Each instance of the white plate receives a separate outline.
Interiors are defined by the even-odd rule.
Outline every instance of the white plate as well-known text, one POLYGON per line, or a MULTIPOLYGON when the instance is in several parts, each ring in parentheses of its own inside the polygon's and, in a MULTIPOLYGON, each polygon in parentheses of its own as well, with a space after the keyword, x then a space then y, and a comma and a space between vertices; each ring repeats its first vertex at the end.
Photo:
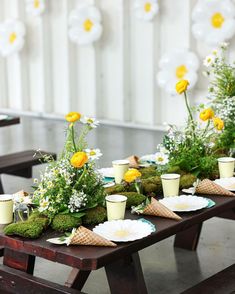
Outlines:
POLYGON ((224 188, 230 191, 235 192, 235 177, 232 177, 228 178, 223 178, 215 180, 214 182, 224 188))
POLYGON ((66 239, 62 241, 61 238, 57 237, 55 238, 48 239, 45 241, 52 243, 53 244, 60 245, 67 244, 68 240, 68 238, 64 238, 66 239))
POLYGON ((8 115, 0 115, 0 120, 4 120, 8 118, 8 115))
POLYGON ((109 183, 105 183, 103 186, 104 188, 108 188, 116 185, 115 184, 114 182, 107 182, 109 183))
POLYGON ((147 223, 142 222, 137 220, 131 220, 127 219, 125 220, 119 220, 107 221, 102 224, 100 224, 93 229, 94 232, 103 237, 109 240, 116 242, 125 242, 132 241, 144 238, 152 233, 152 227, 147 223))
POLYGON ((168 208, 173 211, 180 212, 194 211, 199 210, 208 206, 208 200, 202 197, 186 195, 180 195, 182 196, 167 197, 163 199, 159 200, 162 204, 168 208))
POLYGON ((102 168, 97 170, 103 177, 114 178, 114 170, 111 166, 110 168, 102 168))

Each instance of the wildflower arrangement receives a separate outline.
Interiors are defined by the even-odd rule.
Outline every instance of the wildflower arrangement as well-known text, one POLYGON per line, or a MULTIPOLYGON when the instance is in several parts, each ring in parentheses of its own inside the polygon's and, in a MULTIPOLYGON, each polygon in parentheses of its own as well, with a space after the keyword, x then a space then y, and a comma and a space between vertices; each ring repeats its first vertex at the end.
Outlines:
POLYGON ((133 183, 137 192, 137 193, 141 194, 141 181, 140 179, 142 175, 140 171, 136 169, 132 168, 133 169, 130 169, 126 172, 124 176, 124 181, 128 184, 126 185, 133 183))
POLYGON ((80 113, 72 112, 66 115, 66 119, 69 124, 66 131, 67 135, 64 149, 60 157, 57 161, 49 160, 49 163, 37 186, 34 191, 33 200, 38 207, 38 211, 52 220, 56 214, 62 214, 64 215, 69 214, 75 217, 80 218, 85 215, 87 210, 103 204, 105 192, 103 186, 101 177, 95 170, 95 160, 99 158, 102 154, 99 149, 88 149, 88 147, 85 139, 88 133, 93 129, 97 127, 99 123, 94 118, 82 117, 80 113), (83 125, 79 137, 76 131, 76 125, 81 123, 83 125))

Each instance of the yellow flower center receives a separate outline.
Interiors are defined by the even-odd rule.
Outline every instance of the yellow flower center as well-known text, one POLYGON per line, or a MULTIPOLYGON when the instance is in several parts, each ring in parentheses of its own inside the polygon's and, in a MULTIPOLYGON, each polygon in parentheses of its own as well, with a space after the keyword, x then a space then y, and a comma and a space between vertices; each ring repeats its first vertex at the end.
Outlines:
POLYGON ((85 31, 90 32, 91 31, 94 24, 93 23, 91 20, 87 19, 84 23, 83 25, 85 30, 85 31))
POLYGON ((162 157, 157 157, 157 161, 159 162, 163 162, 164 160, 164 158, 162 157))
POLYGON ((145 3, 144 9, 146 13, 147 11, 147 13, 151 11, 152 7, 151 3, 147 2, 148 3, 145 3))
POLYGON ((40 1, 38 0, 34 0, 34 8, 39 8, 40 4, 40 1))
POLYGON ((188 71, 187 67, 185 65, 181 65, 177 67, 176 70, 176 77, 179 79, 183 79, 186 74, 188 71))
POLYGON ((94 120, 90 118, 86 121, 91 124, 95 121, 94 120))
POLYGON ((15 32, 14 32, 10 34, 9 39, 10 44, 13 44, 17 38, 17 36, 15 32))
POLYGON ((90 153, 90 156, 92 156, 96 155, 96 152, 94 151, 90 151, 89 155, 90 153))
POLYGON ((213 27, 217 29, 221 28, 223 24, 225 19, 224 18, 222 14, 218 12, 214 14, 211 19, 211 23, 213 27))

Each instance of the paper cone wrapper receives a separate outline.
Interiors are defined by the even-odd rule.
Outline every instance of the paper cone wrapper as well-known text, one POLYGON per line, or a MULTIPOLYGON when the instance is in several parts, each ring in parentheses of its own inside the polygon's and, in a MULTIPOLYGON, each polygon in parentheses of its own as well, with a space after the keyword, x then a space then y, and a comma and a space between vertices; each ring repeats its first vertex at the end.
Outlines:
POLYGON ((70 245, 85 245, 100 246, 104 246, 113 247, 117 246, 116 244, 102 237, 90 230, 82 226, 80 226, 76 231, 69 244, 70 245))
POLYGON ((143 214, 148 215, 156 216, 173 219, 176 220, 181 220, 182 218, 166 207, 158 201, 156 199, 152 198, 151 199, 151 203, 147 205, 143 212, 143 214))
POLYGON ((127 159, 130 163, 130 167, 134 168, 138 168, 139 166, 139 162, 138 164, 139 158, 137 156, 133 155, 127 158, 127 159))
POLYGON ((196 193, 203 194, 213 195, 230 196, 235 196, 235 194, 224 188, 220 186, 214 182, 208 179, 205 179, 201 181, 196 188, 196 193))

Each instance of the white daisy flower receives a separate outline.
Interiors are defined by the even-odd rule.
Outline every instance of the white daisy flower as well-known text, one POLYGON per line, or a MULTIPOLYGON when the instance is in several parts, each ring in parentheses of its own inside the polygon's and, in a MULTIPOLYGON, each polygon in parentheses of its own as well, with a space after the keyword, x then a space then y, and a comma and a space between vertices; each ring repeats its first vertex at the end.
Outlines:
POLYGON ((93 128, 96 128, 99 124, 99 120, 98 122, 95 118, 84 116, 85 117, 81 117, 80 121, 85 124, 87 124, 93 128))
POLYGON ((44 12, 45 8, 45 0, 25 0, 26 2, 26 9, 27 13, 31 14, 33 16, 38 16, 42 14, 44 12))
POLYGON ((167 154, 161 152, 157 152, 156 154, 155 152, 155 160, 156 164, 161 165, 165 165, 169 162, 169 158, 167 154))
POLYGON ((87 154, 89 159, 92 160, 97 160, 103 155, 100 150, 101 149, 85 149, 85 151, 87 154))
POLYGON ((9 19, 4 22, 4 23, 0 24, 0 52, 2 56, 6 57, 18 52, 19 51, 23 48, 25 40, 24 41, 25 31, 25 27, 23 23, 17 20, 13 19, 9 19))
POLYGON ((202 0, 198 1, 193 10, 192 17, 194 23, 192 27, 192 31, 196 39, 200 40, 210 46, 217 45, 225 40, 232 38, 235 33, 235 5, 229 0, 202 0))
POLYGON ((39 212, 43 212, 43 211, 48 209, 49 204, 49 200, 47 196, 46 198, 41 200, 40 202, 40 206, 38 210, 39 212))
POLYGON ((158 12, 159 10, 158 0, 135 0, 134 7, 134 8, 136 15, 137 18, 144 21, 151 21, 158 12))
POLYGON ((101 14, 97 7, 96 6, 87 4, 89 5, 81 5, 71 12, 69 16, 69 37, 71 41, 76 43, 80 45, 85 45, 90 44, 96 41, 101 37, 103 29, 101 23, 101 14))
POLYGON ((209 55, 204 59, 203 64, 207 67, 211 66, 214 62, 216 57, 216 56, 212 54, 210 55, 209 55))
POLYGON ((182 49, 178 49, 170 52, 170 53, 164 55, 160 60, 159 64, 160 70, 157 76, 157 80, 160 87, 161 87, 168 93, 172 95, 177 94, 175 87, 176 83, 180 80, 185 79, 189 81, 189 89, 193 88, 196 83, 198 78, 197 71, 199 67, 199 62, 197 56, 193 52, 186 50, 182 49))

